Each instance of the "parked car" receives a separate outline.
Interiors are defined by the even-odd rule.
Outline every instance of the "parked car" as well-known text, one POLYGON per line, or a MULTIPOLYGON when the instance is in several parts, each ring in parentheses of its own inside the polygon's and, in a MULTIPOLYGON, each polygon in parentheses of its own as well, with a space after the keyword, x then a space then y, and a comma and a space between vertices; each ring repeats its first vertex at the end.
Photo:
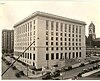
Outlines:
POLYGON ((20 77, 21 77, 19 73, 15 73, 15 76, 19 78, 20 77))
POLYGON ((78 77, 82 77, 83 72, 82 74, 82 72, 77 75, 78 77))
POLYGON ((87 69, 90 71, 94 70, 93 69, 92 67, 87 69))
POLYGON ((79 67, 85 66, 84 62, 83 64, 82 62, 81 65, 79 67))
POLYGON ((11 69, 16 70, 16 67, 14 66, 11 67, 13 68, 11 69))
POLYGON ((6 61, 6 64, 8 65, 12 64, 8 61, 6 61))
POLYGON ((87 72, 89 72, 89 70, 87 69, 83 69, 82 72, 83 74, 87 72))
POLYGON ((21 75, 24 75, 23 71, 19 71, 20 76, 21 75))
POLYGON ((52 79, 52 76, 49 74, 52 72, 48 73, 42 76, 42 79, 45 80, 52 79))
POLYGON ((56 77, 60 76, 60 71, 58 69, 57 71, 53 72, 52 77, 56 77))
POLYGON ((69 65, 68 70, 71 70, 72 68, 72 66, 70 66, 69 65))

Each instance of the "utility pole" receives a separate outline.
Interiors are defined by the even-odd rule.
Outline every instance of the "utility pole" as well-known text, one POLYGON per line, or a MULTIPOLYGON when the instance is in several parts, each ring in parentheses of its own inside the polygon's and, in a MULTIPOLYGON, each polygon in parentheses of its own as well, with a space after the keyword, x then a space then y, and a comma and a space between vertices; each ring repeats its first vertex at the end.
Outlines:
MULTIPOLYGON (((22 54, 20 54, 16 60, 3 72, 1 76, 3 76, 10 68, 11 67, 12 67, 15 62, 26 52, 29 48, 30 47, 32 47, 30 46, 36 42, 34 40, 25 50, 22 54)), ((39 39, 38 37, 37 39, 39 39)))

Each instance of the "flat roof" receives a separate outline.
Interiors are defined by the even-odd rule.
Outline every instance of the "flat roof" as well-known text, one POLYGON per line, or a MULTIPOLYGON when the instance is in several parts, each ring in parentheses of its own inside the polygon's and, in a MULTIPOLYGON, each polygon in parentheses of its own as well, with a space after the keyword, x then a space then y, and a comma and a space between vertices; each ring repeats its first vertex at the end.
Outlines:
POLYGON ((29 20, 30 19, 35 17, 36 16, 40 16, 49 18, 56 19, 69 22, 80 24, 85 25, 87 24, 83 21, 78 20, 64 17, 52 14, 38 11, 37 11, 35 12, 22 20, 14 25, 14 28, 19 25, 29 20))

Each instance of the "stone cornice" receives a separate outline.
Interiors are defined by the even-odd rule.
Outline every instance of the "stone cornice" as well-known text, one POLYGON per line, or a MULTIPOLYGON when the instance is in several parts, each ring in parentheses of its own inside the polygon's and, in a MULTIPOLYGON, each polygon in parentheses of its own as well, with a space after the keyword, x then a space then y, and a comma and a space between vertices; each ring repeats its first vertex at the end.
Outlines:
POLYGON ((73 19, 64 17, 51 14, 43 12, 38 11, 36 12, 35 12, 21 21, 15 24, 14 27, 14 28, 19 25, 29 20, 30 19, 35 18, 33 17, 40 16, 50 18, 60 20, 74 23, 79 24, 86 25, 86 23, 85 22, 73 19))

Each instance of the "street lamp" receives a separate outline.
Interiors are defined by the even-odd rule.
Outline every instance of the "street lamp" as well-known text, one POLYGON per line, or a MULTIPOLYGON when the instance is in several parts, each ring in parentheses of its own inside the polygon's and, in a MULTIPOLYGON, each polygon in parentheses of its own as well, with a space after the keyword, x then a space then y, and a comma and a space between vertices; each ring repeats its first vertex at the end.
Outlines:
POLYGON ((60 75, 62 78, 63 81, 63 74, 61 72, 60 75))

